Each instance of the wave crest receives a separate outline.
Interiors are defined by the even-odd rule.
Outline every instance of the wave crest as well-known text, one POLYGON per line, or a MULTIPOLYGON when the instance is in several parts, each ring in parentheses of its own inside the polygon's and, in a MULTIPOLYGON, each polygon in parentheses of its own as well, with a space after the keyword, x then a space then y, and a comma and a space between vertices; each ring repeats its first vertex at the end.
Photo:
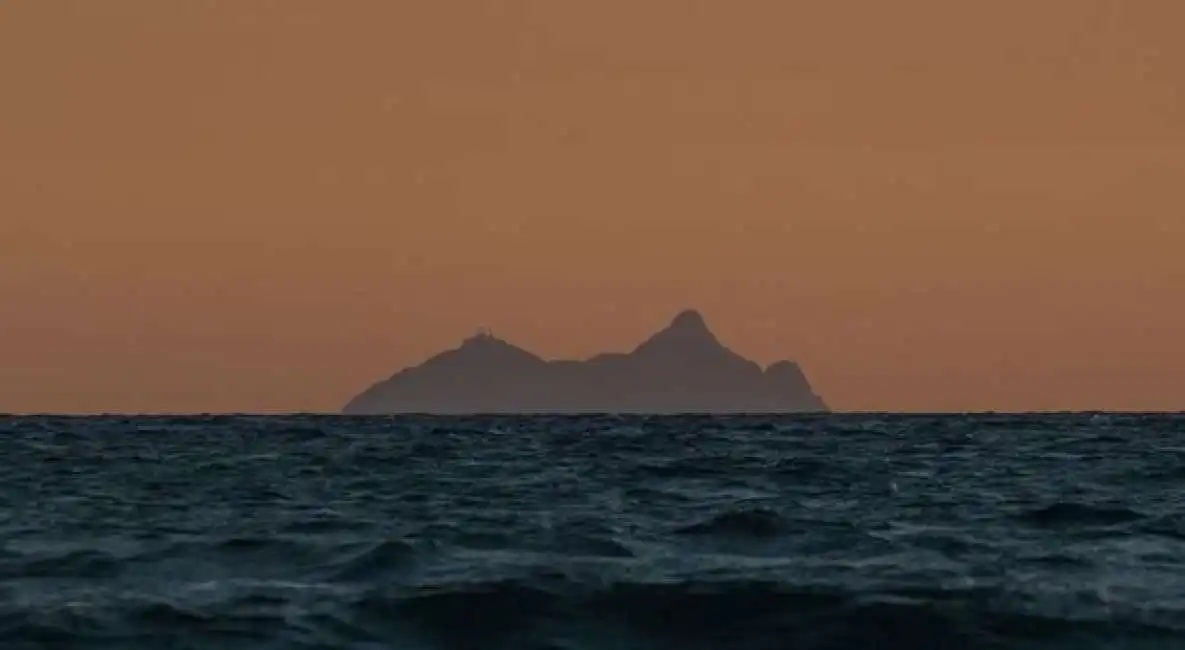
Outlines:
POLYGON ((707 520, 679 528, 676 532, 683 535, 692 535, 763 538, 780 536, 791 530, 790 523, 776 511, 765 507, 755 506, 731 510, 717 515, 707 520))

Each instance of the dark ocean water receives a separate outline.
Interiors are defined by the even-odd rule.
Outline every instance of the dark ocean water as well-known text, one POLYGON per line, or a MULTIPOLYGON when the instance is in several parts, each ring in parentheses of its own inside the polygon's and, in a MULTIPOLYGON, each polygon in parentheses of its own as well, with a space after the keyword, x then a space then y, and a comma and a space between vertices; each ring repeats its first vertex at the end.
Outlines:
POLYGON ((1034 416, 624 417, 356 418, 324 417, 0 418, 0 647, 5 650, 95 648, 554 649, 1185 648, 1185 416, 1082 415, 1034 416))

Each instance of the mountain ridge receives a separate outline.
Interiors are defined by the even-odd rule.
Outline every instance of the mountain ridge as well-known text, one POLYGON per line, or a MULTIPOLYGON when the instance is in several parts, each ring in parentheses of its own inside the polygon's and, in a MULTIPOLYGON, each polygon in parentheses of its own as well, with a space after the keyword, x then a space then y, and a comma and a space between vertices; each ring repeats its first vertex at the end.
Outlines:
POLYGON ((795 361, 781 360, 764 368, 729 349, 711 331, 701 313, 690 308, 677 313, 667 326, 640 342, 631 352, 604 352, 582 360, 549 360, 483 331, 464 340, 458 347, 437 354, 418 365, 408 367, 373 385, 350 400, 342 410, 347 414, 425 413, 430 414, 623 412, 628 413, 748 413, 829 412, 829 406, 815 393, 800 366, 795 361))

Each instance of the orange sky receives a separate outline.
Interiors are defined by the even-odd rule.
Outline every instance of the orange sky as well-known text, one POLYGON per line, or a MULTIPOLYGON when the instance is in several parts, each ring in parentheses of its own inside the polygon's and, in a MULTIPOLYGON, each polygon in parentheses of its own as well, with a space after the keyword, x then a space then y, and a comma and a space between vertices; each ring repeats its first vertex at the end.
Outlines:
POLYGON ((794 357, 835 408, 865 410, 1182 409, 1185 402, 1185 4, 1177 0, 833 0, 619 0, 311 1, 11 0, 0 3, 0 411, 255 411, 336 409, 356 390, 463 338, 479 325, 549 357, 630 347, 684 307, 699 307, 723 341, 757 361, 794 357))

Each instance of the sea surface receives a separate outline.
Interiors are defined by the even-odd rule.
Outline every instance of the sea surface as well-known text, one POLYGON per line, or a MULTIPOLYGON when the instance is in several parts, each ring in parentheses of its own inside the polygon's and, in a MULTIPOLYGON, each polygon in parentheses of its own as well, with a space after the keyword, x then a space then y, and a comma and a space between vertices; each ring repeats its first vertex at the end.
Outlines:
POLYGON ((0 643, 2 649, 552 649, 1002 649, 1185 648, 1185 415, 1062 415, 714 417, 187 417, 0 417, 0 643))

